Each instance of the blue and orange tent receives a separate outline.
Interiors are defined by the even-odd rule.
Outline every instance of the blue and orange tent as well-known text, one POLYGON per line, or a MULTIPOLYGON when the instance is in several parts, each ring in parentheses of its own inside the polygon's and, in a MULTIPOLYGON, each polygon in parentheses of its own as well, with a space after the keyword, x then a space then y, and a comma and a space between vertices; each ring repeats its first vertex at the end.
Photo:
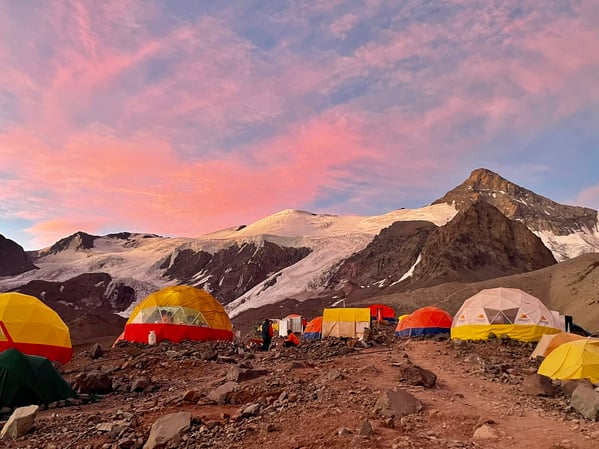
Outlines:
POLYGON ((322 331, 322 322, 323 316, 318 316, 311 320, 306 326, 304 330, 303 337, 306 340, 316 340, 321 339, 322 331))
POLYGON ((396 328, 395 335, 399 337, 407 337, 427 335, 443 333, 450 333, 452 321, 452 316, 447 312, 436 307, 429 306, 418 309, 400 321, 396 328))

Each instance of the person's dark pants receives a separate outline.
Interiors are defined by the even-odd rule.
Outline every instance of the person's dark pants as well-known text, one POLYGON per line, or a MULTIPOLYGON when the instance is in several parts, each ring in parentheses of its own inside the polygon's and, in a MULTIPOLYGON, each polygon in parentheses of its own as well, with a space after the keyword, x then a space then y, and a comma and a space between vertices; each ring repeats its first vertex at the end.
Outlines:
POLYGON ((270 336, 268 337, 263 337, 263 342, 261 350, 264 351, 268 351, 271 343, 272 338, 270 336))
POLYGON ((284 343, 284 347, 295 347, 298 345, 291 341, 285 341, 284 343))

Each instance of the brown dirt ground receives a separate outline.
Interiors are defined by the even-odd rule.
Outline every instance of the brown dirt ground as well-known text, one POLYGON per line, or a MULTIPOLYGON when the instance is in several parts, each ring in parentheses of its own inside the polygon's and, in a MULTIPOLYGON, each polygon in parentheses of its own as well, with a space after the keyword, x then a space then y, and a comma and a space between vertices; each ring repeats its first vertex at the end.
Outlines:
MULTIPOLYGON (((82 347, 64 370, 64 375, 70 382, 81 371, 99 368, 125 378, 148 374, 159 389, 150 393, 111 393, 92 403, 44 410, 38 414, 34 431, 14 441, 0 441, 1 448, 41 448, 54 447, 63 449, 116 447, 113 439, 94 431, 95 423, 117 420, 119 410, 133 413, 138 417, 135 430, 146 438, 152 423, 161 415, 184 410, 191 412, 196 421, 208 426, 239 426, 244 432, 196 444, 192 432, 184 447, 309 449, 324 448, 391 448, 536 449, 595 449, 599 447, 599 423, 585 420, 566 406, 563 398, 537 398, 523 394, 518 383, 506 382, 482 366, 508 364, 513 373, 531 364, 526 355, 533 349, 521 345, 507 348, 491 343, 471 344, 460 347, 446 341, 420 340, 397 341, 390 339, 388 343, 355 350, 347 355, 322 356, 323 352, 275 347, 268 353, 256 352, 251 360, 253 368, 266 368, 270 375, 243 382, 243 389, 236 397, 237 405, 216 405, 182 402, 181 398, 187 390, 194 389, 205 394, 223 381, 230 363, 200 360, 189 346, 174 359, 158 347, 142 348, 143 363, 138 364, 120 348, 106 350, 102 359, 91 360, 82 347), (424 411, 395 420, 392 427, 371 412, 381 391, 397 388, 408 390, 424 404, 424 411), (296 392, 300 398, 296 403, 236 424, 228 416, 235 416, 242 405, 270 396, 277 397, 281 391, 296 392), (397 365, 407 360, 437 374, 437 388, 409 387, 400 382, 397 365), (472 441, 473 431, 485 421, 498 431, 499 438, 485 441, 472 441), (368 437, 357 436, 360 423, 369 418, 375 433, 368 437), (353 433, 339 435, 337 431, 344 426, 353 433), (338 371, 340 376, 329 376, 338 371)), ((171 345, 170 352, 178 351, 176 345, 171 345)))

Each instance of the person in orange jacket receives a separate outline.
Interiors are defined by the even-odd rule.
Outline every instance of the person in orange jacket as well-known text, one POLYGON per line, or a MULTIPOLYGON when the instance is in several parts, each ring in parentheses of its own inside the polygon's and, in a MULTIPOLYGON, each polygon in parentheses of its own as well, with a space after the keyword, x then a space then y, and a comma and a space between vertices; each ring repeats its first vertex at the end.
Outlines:
POLYGON ((290 330, 288 330, 287 333, 288 334, 286 339, 284 342, 284 347, 297 347, 299 344, 299 340, 297 336, 290 330))

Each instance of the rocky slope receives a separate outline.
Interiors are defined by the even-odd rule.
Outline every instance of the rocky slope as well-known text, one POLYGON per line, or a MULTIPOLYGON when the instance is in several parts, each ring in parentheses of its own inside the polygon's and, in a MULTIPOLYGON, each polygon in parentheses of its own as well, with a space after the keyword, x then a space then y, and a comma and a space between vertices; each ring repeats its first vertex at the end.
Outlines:
POLYGON ((14 276, 37 268, 30 259, 30 258, 23 248, 15 242, 0 235, 0 276, 14 276))

